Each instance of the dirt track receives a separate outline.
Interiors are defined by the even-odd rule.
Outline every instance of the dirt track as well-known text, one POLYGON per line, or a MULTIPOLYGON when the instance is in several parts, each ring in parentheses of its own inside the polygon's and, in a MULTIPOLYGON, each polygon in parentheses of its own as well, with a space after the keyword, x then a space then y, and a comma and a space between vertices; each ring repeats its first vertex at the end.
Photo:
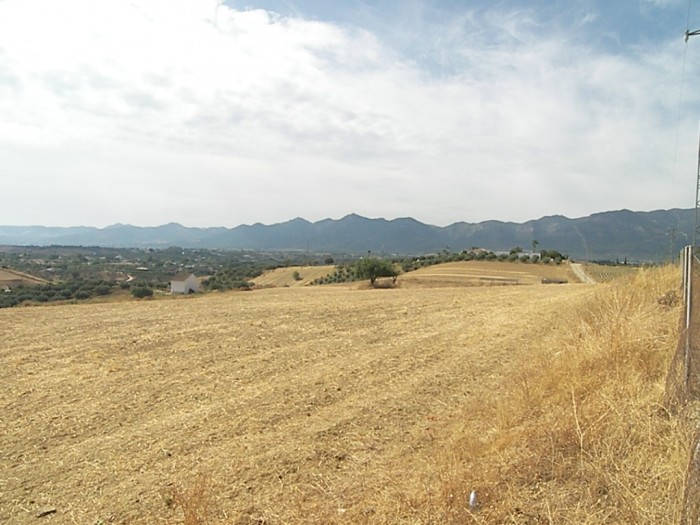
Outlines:
POLYGON ((589 275, 585 271, 582 264, 578 263, 571 263, 570 266, 573 272, 581 282, 589 284, 596 284, 596 281, 589 275))
POLYGON ((319 522, 370 523, 375 509, 396 500, 391 523, 415 523, 422 510, 411 508, 410 495, 438 476, 432 461, 448 428, 467 406, 478 407, 485 396, 493 396, 494 383, 510 371, 515 356, 555 326, 557 310, 573 306, 591 287, 572 285, 556 287, 532 286, 467 289, 356 290, 324 287, 264 290, 167 301, 9 309, 0 311, 0 514, 0 523, 32 523, 41 508, 57 509, 41 523, 159 523, 174 516, 166 504, 168 491, 181 484, 188 485, 199 471, 209 477, 215 486, 212 498, 219 515, 229 520, 266 519, 265 523, 305 523, 310 515, 319 522))

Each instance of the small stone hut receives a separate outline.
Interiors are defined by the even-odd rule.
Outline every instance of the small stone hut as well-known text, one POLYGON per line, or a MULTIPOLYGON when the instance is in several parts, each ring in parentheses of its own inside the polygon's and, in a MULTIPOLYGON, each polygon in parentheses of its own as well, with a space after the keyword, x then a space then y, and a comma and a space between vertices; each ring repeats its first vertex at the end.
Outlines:
POLYGON ((199 288, 199 282, 193 273, 185 273, 183 274, 179 274, 173 277, 171 281, 171 287, 170 289, 171 293, 189 294, 198 292, 199 288))

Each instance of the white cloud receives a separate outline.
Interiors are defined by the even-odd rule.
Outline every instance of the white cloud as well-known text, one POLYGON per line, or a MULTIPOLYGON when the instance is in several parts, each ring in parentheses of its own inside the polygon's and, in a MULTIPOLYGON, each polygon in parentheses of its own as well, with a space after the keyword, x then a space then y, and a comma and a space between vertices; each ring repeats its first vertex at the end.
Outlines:
MULTIPOLYGON (((682 177, 669 189, 675 145, 679 71, 678 50, 668 43, 626 55, 602 54, 566 38, 566 32, 546 27, 533 11, 464 11, 440 29, 439 24, 424 26, 430 66, 389 46, 390 39, 363 29, 276 15, 262 10, 238 11, 214 1, 53 1, 2 0, 0 4, 0 158, 17 195, 33 193, 34 197, 0 211, 0 223, 95 224, 118 222, 157 224, 174 221, 192 225, 234 225, 244 222, 277 222, 299 215, 313 220, 355 212, 373 216, 411 216, 436 224, 490 219, 523 220, 555 213, 577 216, 608 209, 690 206, 682 177), (133 193, 147 195, 148 205, 129 206, 133 193)), ((684 117, 678 136, 685 137, 693 125, 684 117)), ((420 9, 409 16, 416 31, 422 19, 420 9)), ((581 26, 595 21, 595 13, 581 13, 581 26)), ((686 103, 697 106, 697 95, 689 92, 686 103)))

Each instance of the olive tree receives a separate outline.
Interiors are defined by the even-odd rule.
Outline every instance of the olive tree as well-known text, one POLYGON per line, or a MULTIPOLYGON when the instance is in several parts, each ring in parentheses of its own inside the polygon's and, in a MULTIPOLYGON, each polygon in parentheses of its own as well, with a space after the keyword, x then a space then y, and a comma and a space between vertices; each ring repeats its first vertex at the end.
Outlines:
POLYGON ((355 264, 355 274, 358 279, 369 279, 371 284, 374 285, 377 278, 382 277, 391 277, 395 280, 398 275, 398 272, 391 261, 372 257, 368 257, 360 260, 355 264))

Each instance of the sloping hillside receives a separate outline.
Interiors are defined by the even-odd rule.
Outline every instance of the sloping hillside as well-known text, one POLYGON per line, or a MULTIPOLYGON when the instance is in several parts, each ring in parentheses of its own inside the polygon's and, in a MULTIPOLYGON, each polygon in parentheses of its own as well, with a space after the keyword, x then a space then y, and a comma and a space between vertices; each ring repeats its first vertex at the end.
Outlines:
POLYGON ((10 286, 10 288, 21 285, 28 286, 39 284, 43 284, 47 282, 46 280, 21 272, 4 268, 0 269, 0 290, 10 286))
POLYGON ((318 278, 322 278, 332 273, 335 268, 332 264, 322 266, 294 266, 276 269, 266 272, 252 281, 256 286, 267 287, 289 287, 306 286, 318 278))
POLYGON ((556 281, 566 281, 570 283, 580 282, 570 269, 568 262, 559 265, 551 264, 532 264, 503 262, 471 261, 463 261, 430 266, 403 274, 399 278, 400 286, 405 287, 422 286, 427 287, 450 286, 526 285, 539 284, 545 279, 556 281))

